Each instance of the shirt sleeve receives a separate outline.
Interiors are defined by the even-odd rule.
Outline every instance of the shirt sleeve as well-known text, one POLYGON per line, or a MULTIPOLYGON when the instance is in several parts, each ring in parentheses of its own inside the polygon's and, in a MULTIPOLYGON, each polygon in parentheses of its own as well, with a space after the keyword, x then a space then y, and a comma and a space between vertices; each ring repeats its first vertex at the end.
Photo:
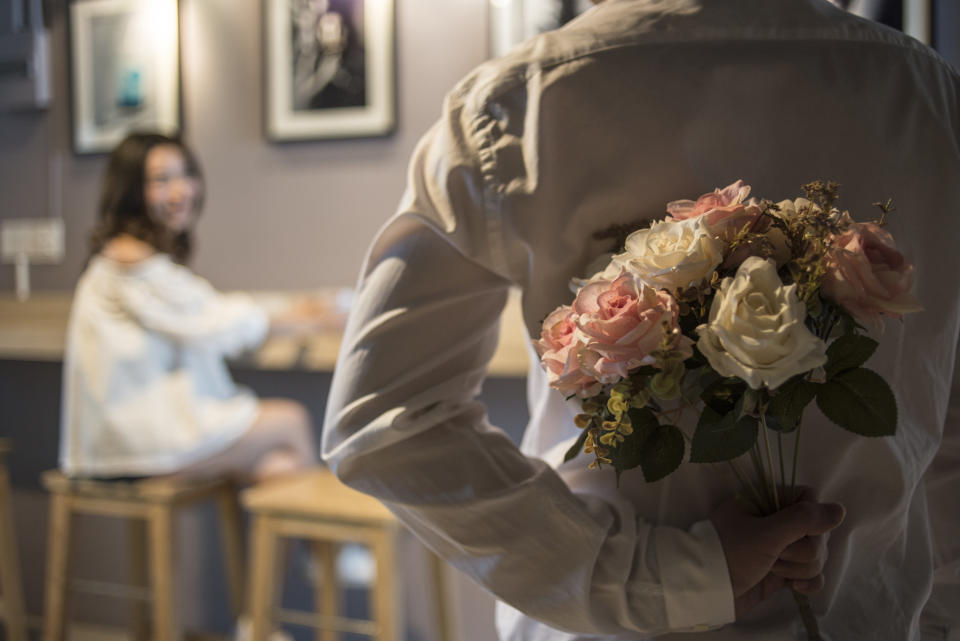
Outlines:
POLYGON ((512 281, 496 262, 496 232, 488 215, 490 184, 476 152, 484 127, 455 109, 426 135, 413 156, 408 190, 397 213, 375 239, 364 267, 334 376, 323 435, 323 456, 344 482, 378 498, 435 551, 517 609, 549 625, 569 632, 627 638, 732 622, 733 600, 724 554, 710 522, 703 521, 686 530, 655 526, 638 517, 626 499, 575 494, 545 462, 524 456, 502 431, 489 424, 484 407, 476 399, 497 342, 499 318, 512 281))
POLYGON ((219 293, 206 281, 181 266, 167 263, 141 277, 131 275, 124 278, 118 290, 120 307, 134 317, 145 329, 165 336, 182 344, 197 345, 231 357, 261 344, 269 325, 267 315, 248 295, 241 293, 219 293))
POLYGON ((951 392, 941 445, 928 470, 925 479, 934 550, 934 580, 931 594, 923 613, 924 625, 935 628, 945 633, 943 638, 960 641, 960 348, 954 368, 951 392))

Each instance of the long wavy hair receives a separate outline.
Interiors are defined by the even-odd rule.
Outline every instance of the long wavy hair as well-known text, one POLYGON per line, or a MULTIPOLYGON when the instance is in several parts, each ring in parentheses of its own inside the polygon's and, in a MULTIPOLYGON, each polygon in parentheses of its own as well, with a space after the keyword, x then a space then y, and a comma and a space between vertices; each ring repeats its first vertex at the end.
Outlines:
POLYGON ((159 252, 166 253, 179 263, 186 263, 191 255, 192 241, 190 229, 175 234, 150 217, 145 198, 145 167, 148 154, 155 146, 170 145, 177 147, 184 156, 187 173, 198 181, 199 188, 193 202, 194 214, 199 214, 203 204, 204 184, 201 170, 195 156, 181 139, 152 132, 137 132, 129 135, 111 152, 101 190, 98 213, 98 222, 91 235, 90 243, 92 254, 99 253, 108 241, 122 234, 128 234, 150 245, 159 252))

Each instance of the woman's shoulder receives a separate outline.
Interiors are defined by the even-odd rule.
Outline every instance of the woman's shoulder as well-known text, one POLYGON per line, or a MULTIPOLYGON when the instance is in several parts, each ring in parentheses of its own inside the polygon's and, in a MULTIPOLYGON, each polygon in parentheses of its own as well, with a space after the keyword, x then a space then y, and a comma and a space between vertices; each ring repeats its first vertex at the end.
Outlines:
POLYGON ((96 273, 95 281, 109 284, 110 288, 123 299, 134 299, 166 304, 181 304, 185 302, 195 302, 208 296, 210 288, 206 281, 195 274, 188 268, 173 261, 169 254, 158 251, 149 244, 129 236, 118 236, 105 244, 102 250, 91 261, 90 270, 96 273))
POLYGON ((135 267, 157 254, 156 249, 147 243, 132 236, 126 235, 120 235, 107 241, 99 254, 118 265, 124 267, 135 267))

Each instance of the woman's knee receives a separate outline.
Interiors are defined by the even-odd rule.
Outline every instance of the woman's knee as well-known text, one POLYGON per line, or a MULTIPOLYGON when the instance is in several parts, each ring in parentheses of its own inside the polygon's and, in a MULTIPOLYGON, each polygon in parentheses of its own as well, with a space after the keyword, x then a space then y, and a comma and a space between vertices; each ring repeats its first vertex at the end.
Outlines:
POLYGON ((311 420, 309 413, 304 405, 296 401, 285 399, 271 399, 261 399, 261 415, 265 422, 276 425, 302 427, 310 430, 311 420))

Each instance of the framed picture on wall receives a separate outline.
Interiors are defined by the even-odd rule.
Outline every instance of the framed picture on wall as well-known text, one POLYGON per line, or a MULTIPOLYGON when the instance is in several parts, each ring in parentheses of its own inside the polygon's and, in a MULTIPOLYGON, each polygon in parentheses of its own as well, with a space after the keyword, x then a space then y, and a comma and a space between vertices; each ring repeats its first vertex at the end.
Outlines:
POLYGON ((181 128, 180 56, 178 5, 176 0, 75 0, 69 5, 70 36, 72 135, 75 152, 83 154, 108 152, 129 132, 136 129, 147 129, 176 134, 181 128))
MULTIPOLYGON (((592 0, 488 0, 490 21, 489 47, 491 56, 496 57, 504 54, 515 45, 540 33, 558 28, 593 6, 592 0)), ((927 44, 931 44, 933 4, 936 0, 829 0, 835 4, 852 12, 902 30, 909 35, 927 44)))
POLYGON ((394 19, 393 0, 265 0, 265 127, 268 140, 284 141, 381 136, 391 133, 395 124, 395 106, 394 19))
POLYGON ((490 56, 499 57, 521 42, 541 33, 559 28, 594 5, 590 0, 489 0, 489 9, 490 25, 489 42, 490 56))
POLYGON ((836 5, 858 15, 901 30, 907 34, 928 45, 932 44, 933 19, 932 3, 936 0, 829 0, 836 5))

